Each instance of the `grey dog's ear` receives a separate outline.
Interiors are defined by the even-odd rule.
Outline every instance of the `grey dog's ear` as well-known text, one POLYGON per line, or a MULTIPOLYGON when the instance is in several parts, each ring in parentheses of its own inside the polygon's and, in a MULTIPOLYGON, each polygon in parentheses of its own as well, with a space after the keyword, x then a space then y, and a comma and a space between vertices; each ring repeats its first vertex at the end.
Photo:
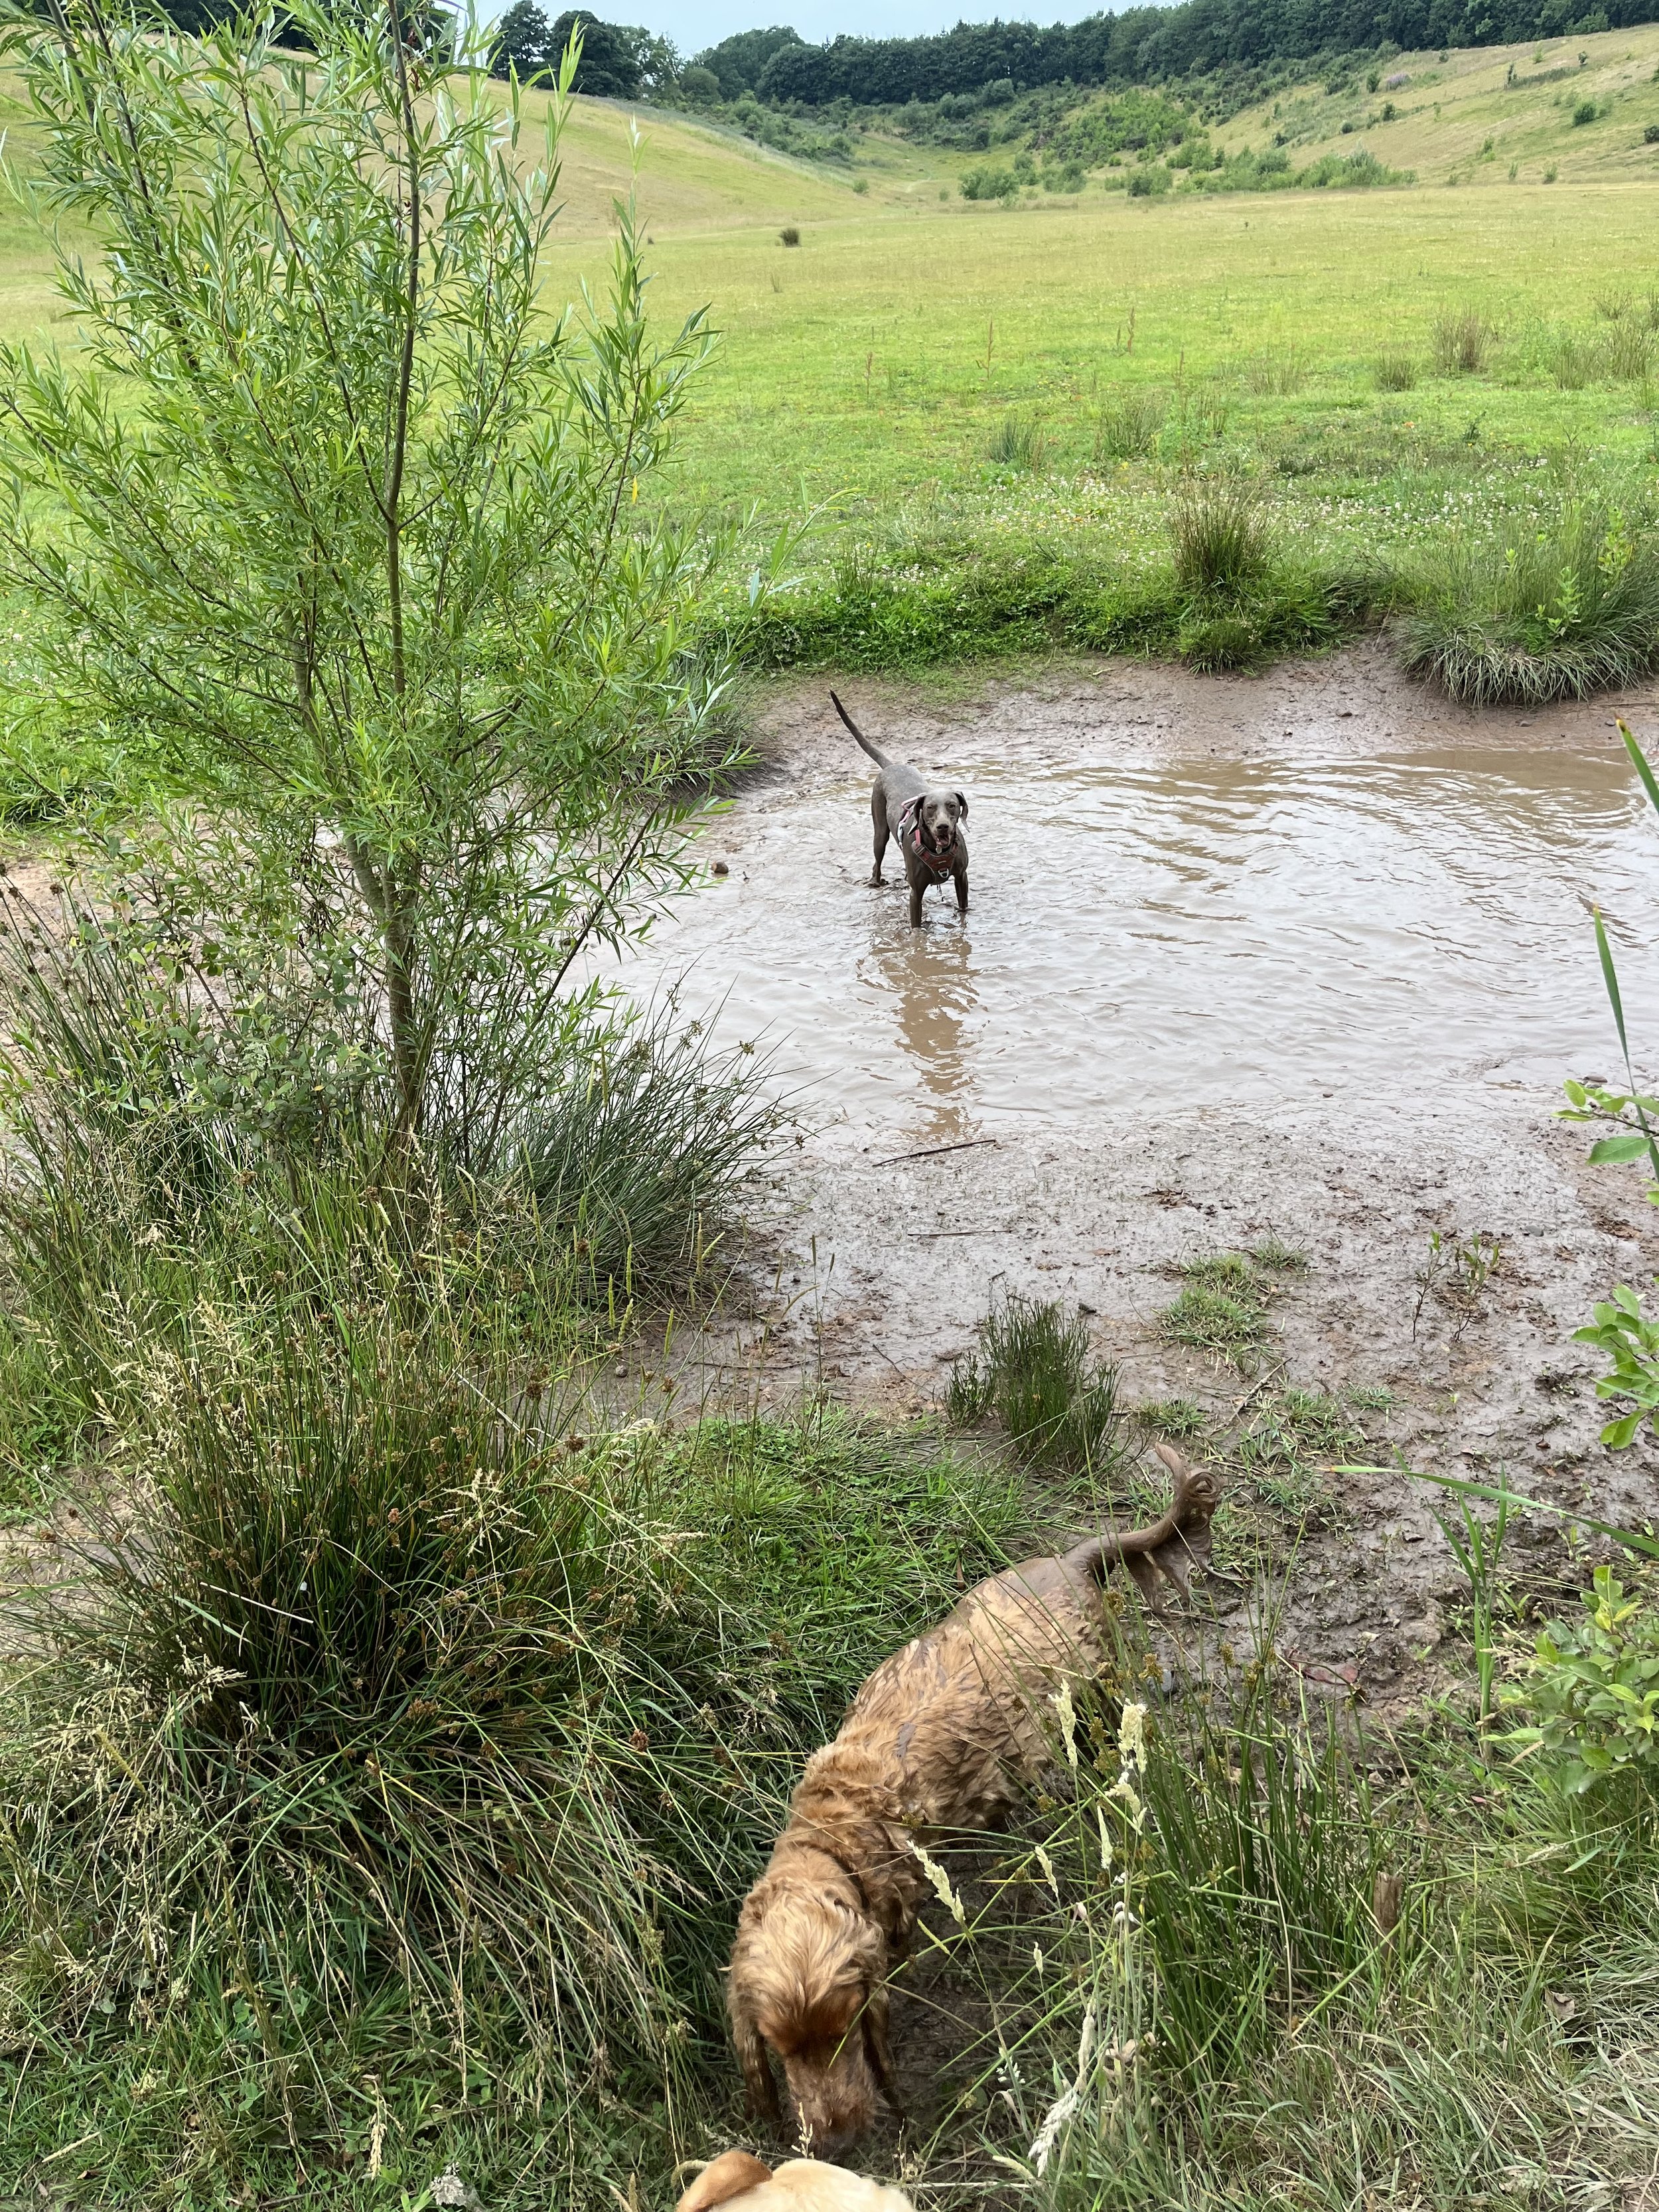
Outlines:
POLYGON ((958 805, 962 818, 965 819, 968 816, 969 807, 965 794, 959 791, 955 793, 958 805))

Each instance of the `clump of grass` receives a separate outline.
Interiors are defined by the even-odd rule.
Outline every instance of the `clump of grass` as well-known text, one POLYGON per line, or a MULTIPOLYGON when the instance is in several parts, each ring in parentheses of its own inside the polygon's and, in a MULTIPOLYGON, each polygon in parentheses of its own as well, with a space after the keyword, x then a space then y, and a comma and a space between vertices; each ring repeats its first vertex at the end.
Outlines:
POLYGON ((781 228, 779 234, 781 244, 787 248, 798 247, 802 240, 799 228, 792 224, 781 228))
POLYGON ((1304 1523, 1315 1516, 1329 1518, 1332 1501, 1321 1462, 1351 1453, 1364 1443, 1363 1433, 1355 1425, 1348 1408, 1340 1401, 1324 1393, 1288 1389, 1273 1393, 1254 1410, 1233 1450, 1235 1460, 1261 1499, 1304 1523))
POLYGON ((1565 513, 1555 527, 1517 542, 1449 540, 1424 552, 1410 580, 1414 603, 1402 625, 1407 668, 1438 682, 1454 699, 1477 704, 1589 696, 1598 690, 1639 682, 1653 665, 1659 649, 1659 547, 1604 511, 1577 507, 1565 513))
POLYGON ((1176 1397, 1146 1403, 1136 1409, 1136 1420, 1147 1432, 1180 1444, 1202 1437, 1208 1424, 1204 1409, 1192 1400, 1176 1397))
POLYGON ((1431 326, 1431 351, 1437 370, 1443 375, 1481 374, 1485 371, 1497 337, 1496 326, 1476 310, 1468 307, 1439 314, 1431 326))
POLYGON ((1294 347, 1282 351, 1269 348, 1247 359, 1241 367, 1241 378, 1249 390, 1261 396, 1280 398, 1296 396, 1304 387, 1310 374, 1306 363, 1294 347))
POLYGON ((993 434, 987 447, 988 458, 994 465, 1031 474, 1041 471, 1047 461, 1047 441, 1034 422, 1010 412, 993 434))
POLYGON ((1255 1357, 1266 1337, 1267 1287, 1249 1256, 1237 1253, 1223 1253, 1183 1263, 1179 1271, 1183 1279, 1183 1288, 1159 1320, 1163 1334, 1171 1340, 1221 1356, 1240 1366, 1255 1357))
POLYGON ((1373 366, 1373 376, 1377 390, 1386 392, 1406 392, 1414 388, 1417 382, 1417 368, 1414 359, 1403 350, 1391 349, 1378 356, 1373 366))
MULTIPOLYGON (((143 1528, 88 1564, 86 1584, 41 1629, 30 1684, 7 1695, 6 1783, 32 1809, 0 1832, 0 1943, 12 2033, 61 2053, 74 2039, 139 2045, 155 2101, 153 2171, 239 2191, 260 2147, 273 2139, 308 2165, 335 2156, 367 2073, 388 2167, 424 2154, 421 2132, 483 2100, 510 2137, 536 2125, 556 2201, 586 2203, 574 2175, 596 2079, 641 2116, 688 2093, 696 2051, 721 2039, 720 1968, 731 1919, 799 1767, 868 1668, 951 1607, 960 1586, 994 1565, 1022 1502, 1006 1474, 895 1454, 841 1420, 710 1425, 673 1440, 644 1423, 620 1437, 573 1439, 542 1397, 525 1421, 503 1419, 505 1376, 440 1318, 422 1321, 334 1282, 334 1310, 309 1304, 195 1361, 151 1359, 146 1426, 129 1444, 149 1502, 143 1528)), ((664 2166, 660 2109, 641 2139, 664 2166)))
POLYGON ((1258 1267, 1273 1273, 1306 1273, 1310 1264, 1305 1249, 1290 1245, 1275 1233, 1270 1233, 1249 1248, 1249 1256, 1258 1267))
POLYGON ((1651 331, 1632 316, 1614 322, 1605 335, 1602 350, 1606 374, 1612 382, 1643 382, 1650 374, 1654 356, 1654 337, 1651 331))
POLYGON ((1595 380, 1600 359, 1597 349, 1578 335, 1569 332, 1558 337, 1551 347, 1547 356, 1550 373, 1559 388, 1575 391, 1583 390, 1595 380))
POLYGON ((1066 1316, 1057 1302, 1042 1302, 1014 1293, 993 1310, 980 1332, 981 1355, 956 1364, 947 1399, 947 1412, 953 1421, 969 1425, 994 1412, 1018 1456, 1031 1463, 1070 1468, 1097 1474, 1121 1457, 1122 1426, 1115 1370, 1091 1357, 1088 1329, 1081 1316, 1066 1316))
POLYGON ((1271 562, 1271 538, 1267 517, 1252 488, 1237 480, 1212 479, 1189 489, 1175 501, 1170 522, 1177 581, 1186 591, 1208 592, 1232 589, 1255 582, 1266 574, 1271 562))
POLYGON ((703 1275, 721 1238, 733 1194, 775 1143, 782 1121, 776 1100, 765 1090, 762 1060, 738 1050, 717 1053, 696 1028, 679 1024, 672 999, 640 1014, 599 1019, 574 1034, 550 1067, 546 1094, 517 1134, 517 1163, 544 1235, 578 1256, 589 1293, 600 1298, 656 1292, 703 1275))
POLYGON ((1144 458, 1152 451, 1169 410, 1164 395, 1148 389, 1133 388, 1124 391, 1114 404, 1102 407, 1097 423, 1093 451, 1093 460, 1127 460, 1144 458))

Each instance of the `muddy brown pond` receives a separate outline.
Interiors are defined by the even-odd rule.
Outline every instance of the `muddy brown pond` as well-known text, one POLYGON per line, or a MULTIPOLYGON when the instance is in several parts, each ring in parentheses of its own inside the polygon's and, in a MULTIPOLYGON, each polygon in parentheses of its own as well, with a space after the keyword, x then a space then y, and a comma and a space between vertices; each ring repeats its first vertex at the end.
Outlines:
POLYGON ((715 1016, 719 1035, 771 1042, 783 1077, 817 1109, 926 1143, 1034 1121, 1066 1121, 1118 1110, 1419 1091, 1455 1075, 1556 1084, 1565 1072, 1614 1073, 1589 911, 1599 902, 1618 949, 1633 1037, 1659 1042, 1659 831, 1626 758, 1600 731, 1569 742, 1308 757, 1141 757, 1115 732, 1114 758, 1042 757, 1032 745, 979 744, 969 729, 936 764, 969 799, 972 911, 960 920, 949 883, 927 895, 921 931, 908 926, 902 866, 890 850, 885 890, 869 888, 868 771, 848 745, 826 735, 822 770, 763 781, 701 830, 702 850, 731 868, 673 901, 625 976, 638 993, 678 979, 685 1006, 715 1016))

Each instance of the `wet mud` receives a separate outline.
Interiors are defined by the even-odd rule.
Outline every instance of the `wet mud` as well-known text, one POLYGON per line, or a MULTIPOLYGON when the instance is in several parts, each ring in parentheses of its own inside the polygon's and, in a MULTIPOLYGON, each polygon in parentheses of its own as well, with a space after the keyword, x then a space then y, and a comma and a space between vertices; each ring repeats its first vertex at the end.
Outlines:
MULTIPOLYGON (((1615 714, 1659 738, 1659 704, 1647 694, 1528 713, 1463 712, 1402 681, 1376 646, 1253 680, 1104 663, 951 700, 859 684, 842 694, 877 742, 968 794, 972 909, 958 918, 946 883, 909 929, 901 870, 871 889, 870 769, 835 720, 823 683, 777 692, 763 711, 761 769, 699 835, 711 872, 667 911, 626 979, 641 994, 671 984, 725 1036, 756 1042, 801 1112, 803 1143, 754 1207, 746 1288, 681 1361, 682 1382, 782 1407, 815 1388, 884 1414, 934 1410, 994 1298, 1017 1291, 1079 1306, 1133 1403, 1188 1397, 1232 1435, 1254 1385, 1362 1395, 1363 1458, 1389 1471, 1329 1478, 1330 1504, 1297 1532, 1282 1644, 1315 1680, 1383 1703, 1422 1694, 1463 1587, 1432 1516, 1439 1498, 1392 1463, 1510 1484, 1565 1507, 1633 1526, 1659 1520, 1659 1452, 1601 1447, 1596 1354, 1571 1337, 1615 1281, 1645 1286, 1659 1265, 1659 1225, 1637 1169, 1587 1165, 1587 1133, 1556 1121, 1562 1078, 1619 1073, 1589 908, 1609 916, 1638 1062, 1659 1066, 1659 833, 1616 737, 1615 714), (1272 1237, 1307 1255, 1306 1270, 1277 1279, 1267 1365, 1237 1366, 1168 1342, 1158 1327, 1185 1261, 1272 1237), (1499 1249, 1491 1278, 1470 1291, 1444 1255, 1476 1237, 1499 1249)), ((1546 1589, 1583 1578, 1573 1538, 1532 1516, 1512 1534, 1510 1558, 1546 1589)))

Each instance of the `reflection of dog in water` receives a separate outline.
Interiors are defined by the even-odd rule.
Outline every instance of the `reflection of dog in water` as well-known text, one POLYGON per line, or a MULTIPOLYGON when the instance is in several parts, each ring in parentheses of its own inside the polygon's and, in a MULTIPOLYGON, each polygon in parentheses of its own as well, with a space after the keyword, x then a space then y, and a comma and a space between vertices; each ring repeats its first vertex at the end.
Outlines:
POLYGON ((748 2153, 735 2149, 714 2160, 681 2198, 677 2212, 715 2212, 715 2208, 726 2208, 726 2212, 914 2212, 909 2199, 900 2191, 859 2176, 842 2167, 811 2160, 789 2160, 775 2172, 748 2153))
POLYGON ((964 915, 969 907, 967 848, 961 827, 969 809, 962 792, 933 790, 913 765, 890 759, 863 735, 833 690, 830 696, 843 724, 881 771, 872 789, 871 805, 875 843, 872 886, 881 886, 883 862, 890 837, 900 846, 909 889, 909 919, 912 926, 920 927, 923 891, 948 875, 954 880, 958 910, 964 915))

